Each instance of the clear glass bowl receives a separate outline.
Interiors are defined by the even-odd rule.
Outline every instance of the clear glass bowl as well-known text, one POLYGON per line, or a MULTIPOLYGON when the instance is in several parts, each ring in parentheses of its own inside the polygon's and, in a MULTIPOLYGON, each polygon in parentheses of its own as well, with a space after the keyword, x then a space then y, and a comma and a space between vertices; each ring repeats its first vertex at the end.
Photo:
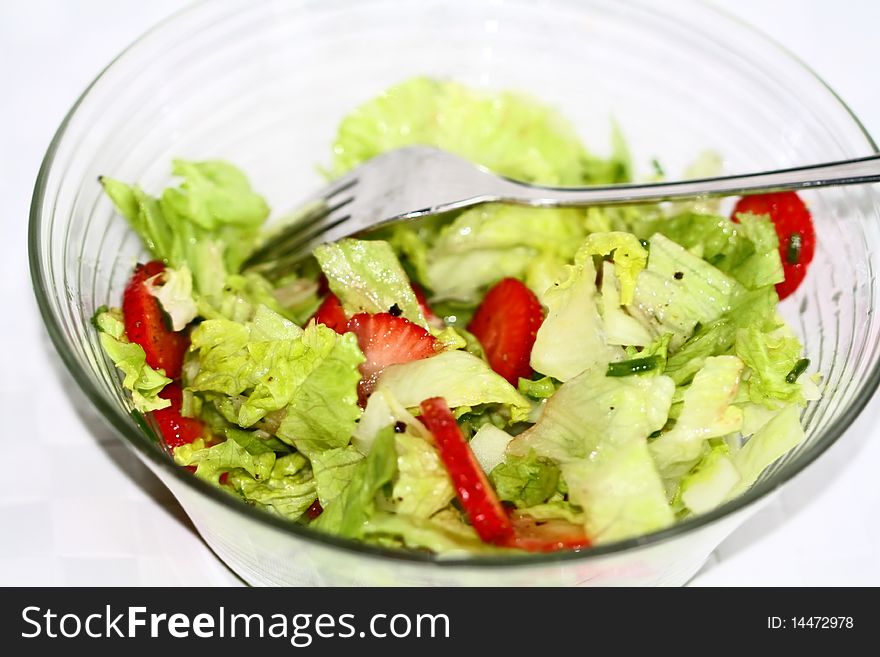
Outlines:
POLYGON ((133 418, 113 367, 103 355, 88 319, 101 304, 117 305, 134 262, 145 254, 140 243, 102 195, 96 176, 106 173, 155 191, 168 182, 171 157, 225 158, 242 166, 277 211, 288 209, 321 182, 315 165, 328 162, 334 130, 344 113, 389 85, 414 75, 448 76, 476 86, 520 89, 556 105, 578 126, 586 143, 598 151, 607 148, 610 118, 617 120, 630 140, 635 162, 645 166, 655 155, 674 176, 707 147, 723 155, 725 169, 732 173, 866 155, 877 151, 874 143, 840 99, 804 65, 761 34, 701 3, 602 0, 353 0, 277 1, 215 0, 188 9, 155 28, 116 59, 85 92, 58 130, 39 173, 30 220, 30 259, 36 295, 51 337, 78 384, 132 448, 174 493, 210 547, 246 581, 256 584, 683 584, 692 576, 715 547, 773 491, 821 454, 850 424, 878 385, 878 294, 870 255, 880 246, 879 193, 869 186, 805 194, 817 222, 818 250, 806 283, 781 309, 805 341, 807 353, 825 377, 824 397, 804 410, 807 441, 771 467, 748 493, 712 512, 657 533, 587 551, 511 558, 435 560, 428 556, 396 553, 318 534, 252 509, 173 466, 153 435, 133 418))

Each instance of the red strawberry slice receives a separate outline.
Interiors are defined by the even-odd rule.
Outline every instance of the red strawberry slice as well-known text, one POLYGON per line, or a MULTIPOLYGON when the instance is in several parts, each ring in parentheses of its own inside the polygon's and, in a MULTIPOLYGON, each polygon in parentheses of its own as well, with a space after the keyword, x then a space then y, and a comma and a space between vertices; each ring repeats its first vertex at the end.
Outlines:
POLYGON ((318 324, 323 324, 340 334, 346 333, 347 329, 348 321, 346 317, 340 301, 336 295, 330 293, 324 300, 311 319, 315 320, 318 324))
POLYGON ((476 311, 467 328, 479 341, 493 370, 516 387, 519 377, 529 378, 533 372, 529 364, 531 351, 538 331, 544 319, 542 307, 536 296, 519 280, 507 277, 491 288, 476 311))
POLYGON ((432 356, 436 353, 436 339, 425 329, 401 317, 396 317, 388 313, 369 314, 361 313, 353 316, 348 322, 347 329, 355 333, 366 360, 360 367, 362 378, 359 384, 359 393, 361 401, 367 400, 380 374, 387 366, 404 363, 432 356))
POLYGON ((189 336, 183 332, 174 332, 168 325, 158 300, 151 295, 146 284, 147 280, 164 272, 165 268, 164 263, 157 261, 152 261, 144 265, 138 265, 124 292, 123 299, 123 312, 126 335, 130 341, 139 345, 144 349, 147 364, 154 369, 162 369, 169 378, 175 379, 179 378, 185 353, 189 345, 189 336))
POLYGON ((801 283, 814 256, 816 237, 811 215, 801 198, 794 192, 780 192, 747 196, 740 199, 733 210, 732 218, 736 222, 736 215, 740 213, 765 214, 769 216, 775 227, 779 240, 779 249, 785 280, 775 286, 780 300, 793 293, 801 283))
POLYGON ((182 416, 181 412, 182 404, 182 389, 178 383, 174 382, 167 385, 159 394, 161 398, 169 400, 171 403, 169 407, 151 412, 167 445, 174 448, 184 444, 188 444, 201 437, 204 433, 205 426, 200 420, 182 416))
POLYGON ((441 458, 451 478, 459 498, 476 532, 484 542, 500 545, 509 545, 515 538, 513 527, 508 517, 464 437, 444 399, 438 397, 423 401, 420 406, 422 419, 434 437, 441 458))
POLYGON ((509 546, 532 552, 551 552, 561 550, 575 550, 590 547, 591 542, 587 536, 583 527, 563 520, 551 520, 543 522, 538 522, 532 517, 525 514, 515 513, 512 518, 512 523, 515 535, 509 546))

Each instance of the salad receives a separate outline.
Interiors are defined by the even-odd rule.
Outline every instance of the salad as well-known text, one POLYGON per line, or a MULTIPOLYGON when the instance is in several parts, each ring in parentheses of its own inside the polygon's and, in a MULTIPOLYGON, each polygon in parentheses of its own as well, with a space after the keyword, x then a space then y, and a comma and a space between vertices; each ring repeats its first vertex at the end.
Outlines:
MULTIPOLYGON (((135 267, 118 308, 100 308, 93 319, 103 348, 120 372, 134 412, 147 417, 176 463, 248 504, 316 530, 391 548, 446 554, 574 550, 653 532, 715 507, 747 490, 768 466, 803 440, 800 409, 819 394, 801 343, 777 312, 778 302, 799 287, 813 256, 815 236, 809 210, 794 192, 743 197, 728 217, 714 201, 587 209, 542 209, 489 205, 376 230, 367 236, 319 246, 308 260, 295 266, 269 262, 245 268, 246 257, 278 231, 267 204, 240 170, 223 161, 174 161, 172 172, 181 182, 155 196, 136 186, 104 176, 100 183, 143 242, 151 261, 135 267)), ((327 174, 332 179, 385 150, 412 144, 436 144, 515 179, 552 185, 610 184, 633 180, 633 165, 620 131, 612 130, 612 156, 603 159, 587 150, 564 118, 536 100, 513 93, 485 93, 448 81, 419 78, 398 85, 353 111, 339 125, 327 174)))

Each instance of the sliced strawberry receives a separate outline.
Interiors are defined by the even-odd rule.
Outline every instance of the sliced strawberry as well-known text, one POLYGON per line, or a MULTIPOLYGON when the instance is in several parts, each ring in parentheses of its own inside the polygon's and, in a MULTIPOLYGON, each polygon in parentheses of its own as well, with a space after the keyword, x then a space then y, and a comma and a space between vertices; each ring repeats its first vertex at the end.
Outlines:
POLYGON ((525 514, 513 513, 512 522, 515 535, 509 546, 532 552, 551 552, 561 550, 574 550, 590 547, 591 543, 586 534, 583 526, 561 520, 552 520, 540 522, 525 514))
POLYGON ((341 303, 336 295, 330 293, 324 300, 311 319, 314 319, 317 323, 325 325, 340 334, 346 333, 347 329, 347 325, 348 321, 346 317, 341 303))
POLYGON ((451 478, 459 498, 476 532, 484 542, 507 546, 516 538, 510 521, 463 435, 444 399, 438 397, 423 401, 420 406, 422 418, 434 437, 441 458, 451 478))
POLYGON ((123 311, 126 335, 130 341, 139 345, 144 349, 147 364, 154 369, 162 369, 169 378, 175 379, 179 378, 185 353, 189 345, 189 338, 186 333, 173 331, 168 325, 158 300, 151 295, 146 284, 147 280, 164 272, 165 268, 164 264, 158 261, 152 261, 144 265, 138 265, 124 292, 123 299, 123 311))
POLYGON ((414 282, 410 284, 411 286, 424 316, 427 321, 433 325, 439 318, 433 311, 428 304, 424 290, 421 286, 414 282))
POLYGON ((198 419, 181 416, 182 400, 182 389, 178 383, 174 382, 167 385, 159 394, 161 398, 169 400, 171 405, 163 409, 153 411, 152 414, 158 426, 166 444, 170 447, 174 448, 184 444, 188 444, 203 436, 205 428, 204 424, 198 419))
POLYGON ((380 374, 387 366, 404 363, 432 356, 436 353, 436 339, 425 329, 401 317, 396 317, 388 313, 371 314, 361 313, 353 316, 348 322, 347 329, 355 333, 366 360, 360 367, 362 378, 359 384, 359 394, 362 401, 369 396, 380 374))
POLYGON ((533 372, 529 364, 531 352, 538 331, 544 319, 542 307, 536 296, 520 281, 507 277, 491 288, 476 311, 467 328, 479 341, 493 370, 516 387, 519 377, 529 378, 533 372))
POLYGON ((780 192, 747 196, 740 199, 733 210, 732 218, 736 222, 736 215, 740 213, 765 214, 769 216, 775 227, 779 240, 779 251, 782 262, 785 280, 775 286, 781 300, 793 293, 801 283, 814 256, 816 237, 811 215, 801 198, 794 192, 780 192))

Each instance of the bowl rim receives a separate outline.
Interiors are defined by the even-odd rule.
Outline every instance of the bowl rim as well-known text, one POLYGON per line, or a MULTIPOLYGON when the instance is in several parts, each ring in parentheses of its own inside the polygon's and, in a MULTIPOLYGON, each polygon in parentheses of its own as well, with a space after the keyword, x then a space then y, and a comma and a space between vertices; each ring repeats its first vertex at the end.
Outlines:
MULTIPOLYGON (((127 414, 109 402, 91 378, 83 374, 75 356, 67 349, 63 326, 53 312, 43 270, 43 258, 40 242, 44 203, 49 177, 59 147, 76 112, 96 85, 127 55, 183 16, 193 14, 210 4, 209 0, 200 0, 174 12, 150 28, 114 57, 87 86, 68 111, 55 133, 43 158, 34 187, 29 214, 28 255, 31 279, 39 310, 51 340, 67 370, 102 416, 141 457, 149 460, 151 469, 160 469, 225 509, 319 547, 342 550, 353 555, 440 568, 488 568, 493 570, 522 567, 537 567, 575 562, 590 563, 603 558, 658 545, 684 536, 740 512, 768 495, 802 472, 842 436, 863 410, 880 385, 880 358, 873 366, 862 389, 823 433, 819 441, 771 479, 757 483, 744 493, 710 511, 647 534, 579 550, 534 554, 475 555, 463 557, 446 557, 381 547, 315 530, 243 503, 178 466, 147 437, 152 431, 135 410, 127 414)), ((802 59, 762 30, 723 9, 702 0, 687 0, 690 5, 747 31, 804 71, 828 93, 853 121, 872 153, 880 153, 877 145, 861 121, 836 91, 802 59)), ((664 14, 663 10, 638 3, 644 10, 664 14)), ((296 4, 302 9, 311 0, 303 0, 296 4)))

